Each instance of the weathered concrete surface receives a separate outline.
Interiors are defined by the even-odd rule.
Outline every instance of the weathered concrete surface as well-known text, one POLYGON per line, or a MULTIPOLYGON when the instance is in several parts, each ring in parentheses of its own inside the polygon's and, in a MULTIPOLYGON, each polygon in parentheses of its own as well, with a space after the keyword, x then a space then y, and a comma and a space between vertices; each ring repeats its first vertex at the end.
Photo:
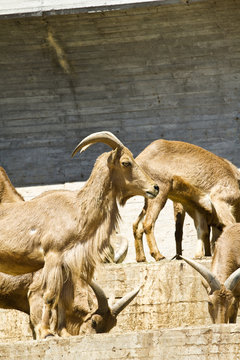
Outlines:
MULTIPOLYGON (((30 14, 36 16, 40 16, 44 13, 57 13, 58 11, 62 14, 68 13, 68 10, 71 10, 71 14, 74 10, 77 12, 94 12, 133 7, 135 7, 142 4, 142 3, 146 4, 146 0, 107 0, 109 1, 101 0, 35 0, 25 0, 24 2, 20 2, 17 0, 11 0, 9 1, 2 1, 0 11, 0 15, 16 15, 13 17, 18 17, 30 14)), ((165 4, 174 1, 164 0, 152 0, 154 1, 147 0, 149 5, 152 3, 156 5, 164 2, 165 4)), ((176 0, 174 2, 178 3, 182 0, 176 0)), ((195 0, 191 0, 192 3, 195 0)))
MULTIPOLYGON (((0 163, 6 170, 16 186, 86 180, 96 159, 107 146, 96 145, 71 161, 71 152, 81 139, 92 132, 106 130, 112 131, 136 155, 151 142, 159 138, 187 141, 203 147, 240 165, 239 153, 240 149, 239 131, 240 127, 239 97, 240 89, 239 65, 240 61, 240 39, 239 32, 240 2, 236 0, 168 0, 155 7, 152 1, 145 1, 145 6, 122 10, 50 16, 32 16, 15 19, 2 19, 0 23, 0 163)), ((48 5, 72 6, 80 5, 88 1, 66 0, 1 0, 0 11, 13 6, 16 10, 36 6, 40 11, 49 9, 48 5)), ((112 4, 117 1, 89 0, 88 4, 112 4)))
POLYGON ((240 360, 240 354, 239 350, 240 344, 240 328, 236 325, 226 325, 216 326, 165 329, 153 331, 129 332, 122 334, 102 334, 80 337, 73 337, 66 339, 51 339, 39 341, 19 342, 13 342, 10 346, 0 342, 0 359, 5 360, 30 360, 28 359, 57 360, 61 359, 68 360, 104 360, 109 359, 120 360, 124 359, 163 360, 226 360, 240 360))
MULTIPOLYGON (((158 329, 164 327, 172 327, 194 325, 206 325, 211 324, 207 308, 207 295, 205 289, 202 285, 202 277, 188 265, 181 261, 171 261, 165 260, 159 263, 146 264, 133 264, 111 265, 104 266, 104 269, 97 272, 96 278, 103 288, 109 297, 113 294, 115 298, 119 298, 126 292, 142 284, 142 288, 134 302, 127 307, 118 317, 118 325, 111 331, 116 332, 124 332, 130 330, 145 330, 158 329)), ((207 266, 209 266, 209 261, 201 261, 207 266)))

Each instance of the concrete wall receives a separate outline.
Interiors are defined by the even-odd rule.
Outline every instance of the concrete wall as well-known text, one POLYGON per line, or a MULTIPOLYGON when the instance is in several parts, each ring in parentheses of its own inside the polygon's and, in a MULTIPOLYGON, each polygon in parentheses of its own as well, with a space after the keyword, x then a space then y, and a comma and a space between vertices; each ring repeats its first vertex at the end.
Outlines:
POLYGON ((233 0, 204 1, 168 3, 156 6, 144 6, 116 11, 47 16, 1 19, 0 24, 0 163, 7 171, 15 186, 27 184, 57 183, 86 179, 97 156, 108 147, 97 145, 76 159, 70 160, 71 151, 82 138, 92 132, 107 129, 114 133, 137 155, 150 141, 160 138, 188 141, 202 146, 239 164, 240 145, 239 134, 240 115, 239 102, 240 84, 239 80, 240 46, 239 24, 240 2, 233 0))
MULTIPOLYGON (((51 14, 60 12, 69 13, 81 12, 100 11, 140 6, 142 4, 151 3, 158 4, 162 2, 167 3, 171 2, 177 3, 181 0, 136 0, 92 0, 46 0, 25 0, 24 2, 20 2, 16 0, 3 1, 1 2, 0 15, 6 17, 16 17, 33 15, 40 16, 44 13, 51 14)), ((197 0, 191 0, 192 2, 197 0)))

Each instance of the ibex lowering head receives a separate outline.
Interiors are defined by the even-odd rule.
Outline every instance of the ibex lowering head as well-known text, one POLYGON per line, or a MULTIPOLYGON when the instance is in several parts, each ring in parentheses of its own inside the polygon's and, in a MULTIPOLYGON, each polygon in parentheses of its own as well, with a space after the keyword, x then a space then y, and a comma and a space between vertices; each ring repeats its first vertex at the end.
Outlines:
MULTIPOLYGON (((185 261, 201 274, 206 281, 203 284, 207 291, 208 295, 208 310, 213 323, 215 324, 226 323, 236 323, 237 315, 239 304, 239 293, 238 286, 240 278, 240 267, 236 270, 229 276, 228 276, 224 282, 220 281, 218 277, 211 271, 201 264, 195 261, 181 256, 181 258, 185 261)), ((222 265, 222 272, 225 271, 223 262, 222 265)), ((224 263, 224 257, 223 260, 224 263)))

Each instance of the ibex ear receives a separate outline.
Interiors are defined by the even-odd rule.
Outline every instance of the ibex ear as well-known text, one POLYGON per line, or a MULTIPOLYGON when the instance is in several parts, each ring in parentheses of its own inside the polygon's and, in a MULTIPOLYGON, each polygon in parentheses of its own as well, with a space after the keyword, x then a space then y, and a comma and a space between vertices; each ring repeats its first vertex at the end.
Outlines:
POLYGON ((118 156, 118 148, 114 149, 116 150, 112 150, 108 159, 108 166, 111 167, 115 164, 118 156))

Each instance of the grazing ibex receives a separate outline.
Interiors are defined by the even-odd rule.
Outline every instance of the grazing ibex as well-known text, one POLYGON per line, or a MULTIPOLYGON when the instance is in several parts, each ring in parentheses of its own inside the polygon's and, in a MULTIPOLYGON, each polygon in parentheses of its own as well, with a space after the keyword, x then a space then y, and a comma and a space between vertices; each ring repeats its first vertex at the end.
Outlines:
MULTIPOLYGON (((99 285, 93 281, 88 285, 82 279, 77 279, 72 285, 74 294, 72 303, 69 303, 67 296, 63 301, 66 314, 66 327, 69 334, 73 335, 108 332, 117 324, 117 317, 122 310, 135 298, 139 291, 139 288, 130 292, 120 299, 112 306, 109 305, 106 295, 99 285), (96 304, 95 297, 98 302, 96 304)), ((30 315, 30 325, 33 334, 33 338, 38 339, 42 337, 40 332, 43 302, 43 291, 41 290, 29 294, 29 289, 32 283, 37 277, 41 276, 41 269, 38 272, 15 276, 0 273, 0 308, 9 309, 15 309, 30 315)), ((61 335, 58 328, 53 328, 51 332, 61 335)), ((54 322, 52 326, 57 326, 54 322)), ((64 292, 64 284, 63 286, 63 294, 64 292)))
POLYGON ((192 144, 178 141, 169 141, 160 139, 155 141, 145 148, 136 158, 137 163, 156 181, 159 186, 159 195, 153 200, 145 199, 145 204, 143 209, 133 227, 136 251, 136 258, 138 262, 146 260, 142 242, 143 233, 145 232, 151 256, 158 260, 165 258, 159 251, 154 236, 154 225, 161 210, 164 206, 168 198, 175 202, 183 204, 184 209, 193 219, 197 230, 198 242, 197 250, 195 256, 201 258, 204 254, 203 250, 205 246, 205 255, 210 255, 209 235, 210 227, 216 232, 216 238, 225 226, 240 220, 240 204, 239 177, 236 173, 234 166, 224 159, 202 148, 192 144))
MULTIPOLYGON (((29 201, 10 204, 5 204, 0 210, 0 271, 9 274, 18 275, 43 269, 40 281, 29 288, 33 292, 43 288, 43 295, 44 303, 40 333, 42 338, 51 335, 50 326, 50 319, 55 309, 65 317, 60 296, 63 284, 69 277, 78 278, 82 275, 90 282, 96 265, 109 249, 109 240, 118 223, 119 214, 117 200, 122 206, 131 197, 137 195, 153 198, 158 194, 158 186, 141 168, 135 161, 130 151, 112 134, 108 132, 101 132, 90 135, 81 141, 75 149, 73 155, 79 151, 83 151, 91 145, 98 142, 102 142, 108 145, 113 149, 111 152, 102 154, 96 161, 90 177, 83 188, 79 191, 69 191, 59 190, 47 192, 29 201)), ((64 328, 64 318, 62 322, 64 328)))
POLYGON ((203 283, 208 293, 208 309, 213 323, 236 323, 239 304, 240 294, 240 222, 226 227, 216 242, 210 270, 201 264, 193 260, 184 257, 180 257, 184 260, 201 274, 208 284, 203 283))

